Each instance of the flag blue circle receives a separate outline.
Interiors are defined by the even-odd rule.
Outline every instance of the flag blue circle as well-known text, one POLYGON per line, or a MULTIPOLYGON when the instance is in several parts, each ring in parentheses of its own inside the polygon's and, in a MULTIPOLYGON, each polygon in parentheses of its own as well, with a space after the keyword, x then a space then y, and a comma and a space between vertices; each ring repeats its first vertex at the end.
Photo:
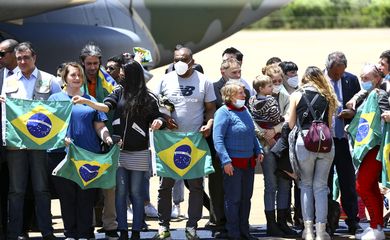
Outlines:
POLYGON ((181 145, 175 149, 174 156, 174 163, 176 167, 180 169, 184 169, 188 167, 190 165, 191 161, 191 147, 188 145, 181 145))
POLYGON ((370 126, 367 120, 363 118, 360 118, 359 123, 357 130, 356 139, 357 142, 361 142, 364 138, 366 138, 369 132, 370 128, 370 126))
POLYGON ((97 177, 97 176, 99 172, 100 167, 99 166, 95 166, 88 164, 84 164, 79 168, 79 172, 82 179, 86 182, 88 182, 97 177))
POLYGON ((42 113, 37 113, 33 115, 27 120, 27 128, 30 134, 35 137, 38 138, 42 138, 47 136, 50 132, 52 127, 52 123, 48 116, 42 113))

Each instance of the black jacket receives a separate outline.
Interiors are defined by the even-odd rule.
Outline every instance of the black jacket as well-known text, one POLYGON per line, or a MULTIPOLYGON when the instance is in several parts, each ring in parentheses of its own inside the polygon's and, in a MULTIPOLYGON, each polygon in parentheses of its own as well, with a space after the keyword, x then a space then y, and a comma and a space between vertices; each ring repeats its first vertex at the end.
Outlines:
POLYGON ((149 145, 149 127, 154 119, 160 119, 163 123, 162 128, 166 127, 166 122, 159 110, 158 102, 155 96, 150 92, 151 102, 150 111, 145 111, 144 114, 133 116, 129 119, 129 115, 124 115, 124 108, 125 104, 123 96, 123 87, 120 85, 114 89, 112 93, 107 96, 104 100, 104 102, 111 110, 115 110, 113 124, 113 135, 120 135, 123 142, 122 147, 123 150, 132 151, 139 151, 148 149, 149 145))

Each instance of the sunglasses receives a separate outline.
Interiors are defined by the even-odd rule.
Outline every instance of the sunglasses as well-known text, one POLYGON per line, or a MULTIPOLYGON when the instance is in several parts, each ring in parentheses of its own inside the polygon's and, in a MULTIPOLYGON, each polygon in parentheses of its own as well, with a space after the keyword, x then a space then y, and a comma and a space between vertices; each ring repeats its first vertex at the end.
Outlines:
POLYGON ((0 57, 4 57, 7 53, 13 52, 11 51, 3 51, 5 52, 1 51, 0 52, 0 57))
POLYGON ((108 66, 106 66, 106 70, 114 71, 118 69, 118 67, 108 66))

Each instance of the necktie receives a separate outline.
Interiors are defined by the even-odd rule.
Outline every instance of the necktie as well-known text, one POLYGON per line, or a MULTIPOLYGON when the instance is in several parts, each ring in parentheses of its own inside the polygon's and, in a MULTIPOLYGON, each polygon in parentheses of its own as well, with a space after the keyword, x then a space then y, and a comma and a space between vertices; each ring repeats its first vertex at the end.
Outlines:
MULTIPOLYGON (((334 126, 335 132, 335 136, 339 139, 343 138, 344 136, 344 123, 343 119, 336 116, 335 119, 335 128, 334 126)), ((341 104, 343 103, 339 86, 338 87, 338 82, 332 80, 333 87, 338 100, 341 104)), ((337 115, 342 111, 343 107, 341 105, 337 110, 337 115)))
POLYGON ((7 74, 7 78, 8 77, 14 74, 12 70, 9 70, 7 74))

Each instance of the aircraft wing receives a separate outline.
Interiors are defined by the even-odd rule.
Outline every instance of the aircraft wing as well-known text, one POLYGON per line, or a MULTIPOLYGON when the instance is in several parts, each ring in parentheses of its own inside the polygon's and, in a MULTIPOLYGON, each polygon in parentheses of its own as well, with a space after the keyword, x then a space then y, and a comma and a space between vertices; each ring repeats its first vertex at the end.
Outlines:
POLYGON ((21 19, 54 10, 75 6, 93 2, 96 0, 1 0, 0 17, 0 22, 16 20, 21 19))

